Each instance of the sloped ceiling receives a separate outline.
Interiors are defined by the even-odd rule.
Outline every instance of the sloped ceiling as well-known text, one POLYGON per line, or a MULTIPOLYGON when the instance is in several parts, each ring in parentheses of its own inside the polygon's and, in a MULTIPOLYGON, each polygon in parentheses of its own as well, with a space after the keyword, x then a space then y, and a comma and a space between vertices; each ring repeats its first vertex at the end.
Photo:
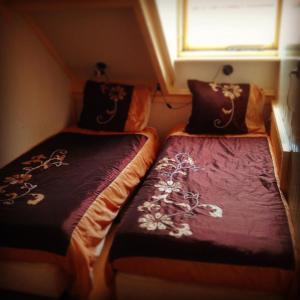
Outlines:
POLYGON ((157 81, 154 70, 151 63, 150 57, 133 10, 131 7, 105 7, 94 7, 81 9, 77 8, 26 11, 27 16, 49 42, 77 80, 85 80, 92 75, 94 67, 97 62, 105 62, 108 66, 108 74, 111 80, 116 80, 134 82, 145 82, 154 83, 157 81))

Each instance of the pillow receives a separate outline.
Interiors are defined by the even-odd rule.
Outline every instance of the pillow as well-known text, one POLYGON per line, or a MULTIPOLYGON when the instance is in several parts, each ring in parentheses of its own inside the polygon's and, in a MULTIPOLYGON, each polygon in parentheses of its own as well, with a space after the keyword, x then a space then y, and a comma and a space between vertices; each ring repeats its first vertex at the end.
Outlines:
POLYGON ((151 101, 149 89, 147 87, 118 84, 110 84, 88 80, 86 83, 84 90, 84 94, 83 107, 78 125, 82 128, 105 131, 139 131, 144 129, 147 125, 149 118, 151 101))
POLYGON ((262 91, 256 86, 251 84, 236 84, 226 83, 204 82, 196 80, 188 80, 188 86, 192 94, 192 112, 186 130, 189 133, 230 134, 259 133, 265 133, 263 109, 264 109, 264 99, 262 91))

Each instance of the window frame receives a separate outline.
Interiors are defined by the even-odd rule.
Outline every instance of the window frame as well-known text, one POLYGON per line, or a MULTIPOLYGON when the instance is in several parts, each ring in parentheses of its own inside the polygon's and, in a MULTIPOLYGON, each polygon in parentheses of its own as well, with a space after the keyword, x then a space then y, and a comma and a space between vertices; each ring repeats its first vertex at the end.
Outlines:
POLYGON ((274 39, 272 44, 268 45, 240 45, 230 48, 230 44, 226 47, 212 47, 208 46, 196 48, 190 47, 187 46, 188 22, 188 0, 178 0, 178 57, 201 56, 201 55, 208 56, 272 56, 277 55, 279 45, 280 29, 280 24, 282 12, 282 4, 283 0, 277 0, 276 19, 274 34, 274 39))

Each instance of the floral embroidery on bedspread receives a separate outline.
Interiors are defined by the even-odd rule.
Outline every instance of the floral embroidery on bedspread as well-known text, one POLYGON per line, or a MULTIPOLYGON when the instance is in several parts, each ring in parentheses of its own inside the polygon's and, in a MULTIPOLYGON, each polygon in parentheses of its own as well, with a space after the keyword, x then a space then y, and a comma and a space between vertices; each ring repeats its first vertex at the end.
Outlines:
POLYGON ((200 167, 196 166, 194 160, 186 153, 177 153, 174 158, 165 157, 161 159, 155 169, 159 172, 160 177, 158 182, 154 186, 156 189, 156 193, 152 196, 150 201, 146 201, 136 209, 144 213, 138 220, 139 226, 150 231, 161 230, 168 230, 168 235, 178 238, 185 236, 189 236, 193 234, 189 224, 187 223, 188 217, 192 217, 195 213, 195 208, 200 208, 207 212, 209 216, 216 218, 220 218, 223 216, 223 212, 221 208, 215 205, 211 204, 200 203, 200 196, 197 192, 186 190, 182 183, 178 181, 178 176, 188 177, 188 171, 196 172, 200 170, 200 167), (173 192, 182 196, 181 201, 175 201, 171 199, 173 192), (175 213, 167 213, 163 203, 175 209, 175 213))
POLYGON ((40 171, 45 170, 53 166, 58 167, 69 164, 64 162, 68 150, 61 149, 57 149, 51 153, 48 159, 44 154, 33 156, 30 160, 20 163, 26 167, 22 168, 23 173, 15 174, 10 176, 6 176, 2 181, 0 187, 0 204, 5 205, 13 205, 17 199, 25 198, 29 196, 29 199, 25 202, 29 205, 35 205, 41 202, 45 197, 45 195, 41 193, 33 193, 31 192, 39 186, 28 181, 33 180, 33 172, 40 170, 40 171))

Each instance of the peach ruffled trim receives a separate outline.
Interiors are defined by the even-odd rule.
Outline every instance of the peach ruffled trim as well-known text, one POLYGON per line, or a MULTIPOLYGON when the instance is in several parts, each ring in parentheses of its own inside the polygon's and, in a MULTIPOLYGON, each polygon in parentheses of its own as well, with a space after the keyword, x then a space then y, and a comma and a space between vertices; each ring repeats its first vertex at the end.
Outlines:
POLYGON ((148 87, 140 86, 136 86, 134 89, 130 106, 128 114, 128 117, 126 122, 124 131, 138 131, 143 130, 147 126, 149 119, 150 115, 151 105, 150 91, 148 87))
POLYGON ((265 133, 256 133, 236 134, 191 134, 184 131, 186 125, 181 123, 180 123, 171 130, 168 136, 179 136, 198 137, 219 137, 234 138, 238 137, 242 138, 255 137, 267 137, 269 136, 265 133))
POLYGON ((75 298, 86 299, 92 287, 92 282, 91 277, 93 264, 95 260, 96 247, 106 235, 121 206, 132 192, 153 162, 156 156, 156 152, 158 144, 158 140, 154 129, 147 129, 140 133, 145 135, 149 138, 143 147, 136 156, 124 169, 118 176, 102 193, 98 195, 96 199, 83 216, 73 232, 67 254, 68 267, 71 272, 75 276, 72 288, 72 293, 75 298))
POLYGON ((251 84, 250 87, 248 104, 245 118, 245 122, 249 133, 264 133, 266 132, 264 122, 264 117, 263 110, 264 112, 265 99, 264 95, 263 90, 259 88, 255 85, 251 84))

